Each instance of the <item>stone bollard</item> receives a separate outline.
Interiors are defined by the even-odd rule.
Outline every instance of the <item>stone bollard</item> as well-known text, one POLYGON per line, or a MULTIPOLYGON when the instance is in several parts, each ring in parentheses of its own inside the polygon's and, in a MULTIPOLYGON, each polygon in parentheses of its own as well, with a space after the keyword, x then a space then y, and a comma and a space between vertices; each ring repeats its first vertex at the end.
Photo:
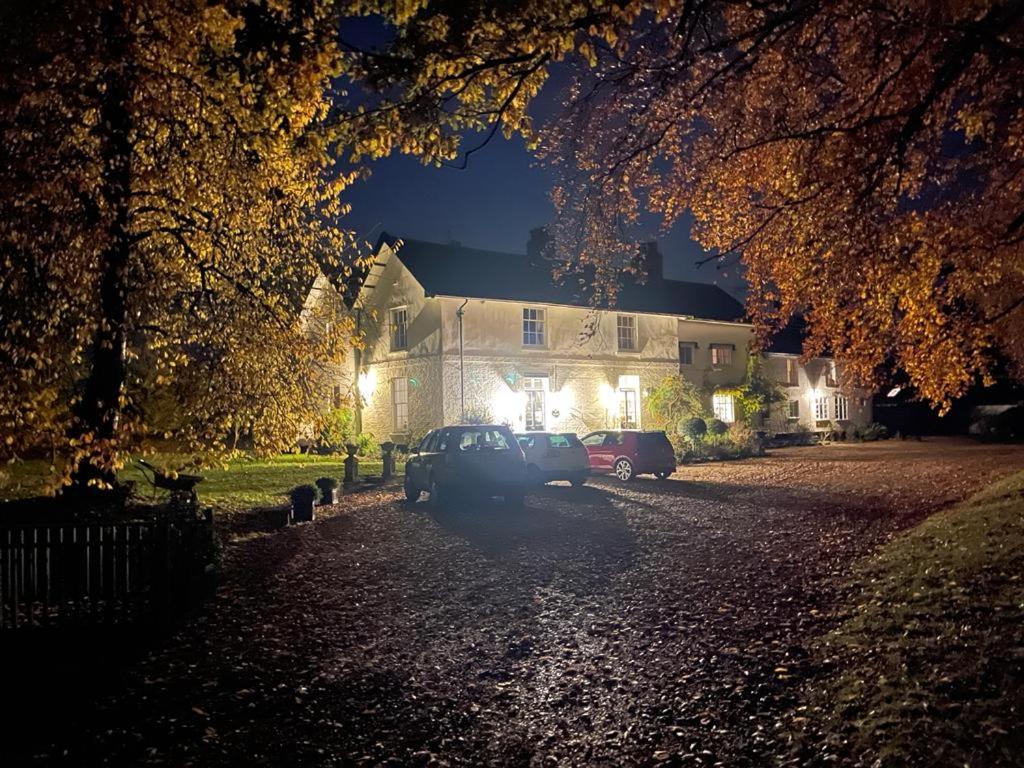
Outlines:
POLYGON ((359 446, 350 443, 345 445, 345 449, 348 455, 344 462, 345 471, 344 478, 344 484, 349 485, 355 483, 358 479, 358 459, 356 455, 359 446))
POLYGON ((395 446, 393 442, 388 441, 381 443, 382 463, 382 480, 388 480, 394 475, 395 462, 393 454, 395 446))

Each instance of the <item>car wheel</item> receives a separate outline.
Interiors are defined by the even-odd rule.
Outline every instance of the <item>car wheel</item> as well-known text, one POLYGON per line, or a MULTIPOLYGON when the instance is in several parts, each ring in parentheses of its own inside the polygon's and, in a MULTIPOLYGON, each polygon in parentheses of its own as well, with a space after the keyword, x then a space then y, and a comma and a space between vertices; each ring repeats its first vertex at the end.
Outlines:
POLYGON ((419 498, 421 494, 420 490, 416 489, 410 482, 410 478, 406 476, 403 486, 406 499, 410 502, 416 502, 419 498))
POLYGON ((658 479, 666 479, 673 473, 670 471, 659 471, 654 473, 658 479))
POLYGON ((440 485, 434 477, 431 476, 429 492, 429 499, 432 506, 437 509, 442 508, 446 502, 447 498, 440 485))
POLYGON ((524 493, 509 493, 504 495, 504 506, 510 510, 520 510, 524 505, 524 493))
POLYGON ((614 466, 614 473, 617 478, 622 481, 628 481, 634 478, 634 469, 632 463, 627 458, 622 458, 617 460, 614 466))

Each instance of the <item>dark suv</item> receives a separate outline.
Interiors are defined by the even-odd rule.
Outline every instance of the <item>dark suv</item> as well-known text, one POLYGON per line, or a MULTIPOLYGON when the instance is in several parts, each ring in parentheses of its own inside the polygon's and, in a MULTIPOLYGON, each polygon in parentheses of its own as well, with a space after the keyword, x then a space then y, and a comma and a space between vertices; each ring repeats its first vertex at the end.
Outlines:
POLYGON ((588 451, 592 472, 597 473, 612 473, 621 480, 627 481, 639 474, 650 473, 663 480, 674 472, 676 467, 675 454, 664 431, 612 430, 600 430, 587 435, 580 439, 588 451))
POLYGON ((406 462, 404 488, 408 501, 416 501, 423 492, 428 492, 432 505, 441 506, 452 494, 461 492, 503 497, 507 507, 516 508, 522 506, 526 484, 526 466, 523 452, 509 428, 501 425, 460 425, 430 431, 412 452, 406 462))

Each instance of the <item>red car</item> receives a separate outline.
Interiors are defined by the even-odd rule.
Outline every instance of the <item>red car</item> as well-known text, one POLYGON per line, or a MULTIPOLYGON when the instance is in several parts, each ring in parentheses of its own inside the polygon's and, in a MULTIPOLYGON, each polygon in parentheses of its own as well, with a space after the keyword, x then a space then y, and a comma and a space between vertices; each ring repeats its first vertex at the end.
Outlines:
POLYGON ((650 473, 661 479, 666 478, 674 472, 676 465, 674 451, 664 431, 618 430, 601 430, 589 434, 581 439, 588 452, 592 473, 611 473, 624 482, 640 474, 650 473))

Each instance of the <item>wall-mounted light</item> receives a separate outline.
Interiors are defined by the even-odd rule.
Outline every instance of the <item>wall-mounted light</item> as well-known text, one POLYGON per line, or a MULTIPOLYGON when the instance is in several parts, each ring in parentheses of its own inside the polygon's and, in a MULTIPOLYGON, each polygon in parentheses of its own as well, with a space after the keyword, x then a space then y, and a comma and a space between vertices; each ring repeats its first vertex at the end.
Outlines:
POLYGON ((376 374, 373 369, 359 373, 357 387, 360 395, 365 399, 369 399, 372 395, 376 387, 376 374))

